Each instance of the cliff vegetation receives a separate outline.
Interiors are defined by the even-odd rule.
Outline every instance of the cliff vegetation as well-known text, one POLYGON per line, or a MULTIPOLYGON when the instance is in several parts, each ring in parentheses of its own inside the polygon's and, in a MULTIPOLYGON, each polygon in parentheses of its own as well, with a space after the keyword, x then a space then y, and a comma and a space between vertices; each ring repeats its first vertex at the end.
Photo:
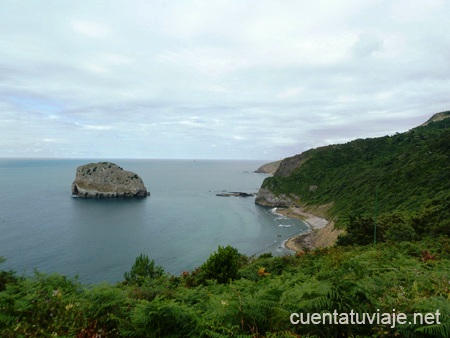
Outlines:
POLYGON ((414 230, 415 235, 431 235, 450 234, 450 181, 447 176, 450 165, 450 127, 449 112, 443 112, 435 115, 424 124, 407 132, 376 138, 354 140, 345 144, 332 145, 311 150, 284 160, 275 174, 264 181, 258 198, 260 203, 269 205, 278 201, 288 207, 293 204, 304 206, 331 205, 326 216, 336 221, 337 226, 351 228, 365 223, 370 224, 373 233, 373 225, 376 219, 385 224, 385 232, 395 222, 402 224, 404 230, 414 230))

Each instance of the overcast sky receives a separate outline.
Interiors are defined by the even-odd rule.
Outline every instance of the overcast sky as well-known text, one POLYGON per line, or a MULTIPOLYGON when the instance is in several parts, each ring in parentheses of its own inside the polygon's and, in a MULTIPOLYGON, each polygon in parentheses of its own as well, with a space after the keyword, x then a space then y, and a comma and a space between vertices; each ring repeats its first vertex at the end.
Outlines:
POLYGON ((310 148, 360 138, 382 136, 405 131, 426 121, 432 114, 450 109, 450 1, 378 1, 297 1, 281 0, 217 1, 213 0, 145 1, 36 1, 0 0, 0 157, 155 158, 278 159, 300 153, 310 148))

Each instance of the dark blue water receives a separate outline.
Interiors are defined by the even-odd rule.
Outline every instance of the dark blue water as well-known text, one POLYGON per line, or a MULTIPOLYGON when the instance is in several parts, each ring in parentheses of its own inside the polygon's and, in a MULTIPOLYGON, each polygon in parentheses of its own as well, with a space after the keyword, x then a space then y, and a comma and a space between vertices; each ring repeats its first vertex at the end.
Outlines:
POLYGON ((257 192, 266 175, 253 173, 263 162, 259 161, 175 160, 113 160, 119 165, 140 175, 151 195, 148 199, 136 199, 88 200, 71 197, 71 184, 74 179, 77 166, 92 162, 92 160, 18 160, 0 159, 0 255, 7 259, 0 268, 16 270, 20 274, 31 274, 35 268, 44 272, 57 272, 70 276, 78 275, 82 282, 95 283, 103 281, 114 282, 122 280, 124 271, 129 271, 136 257, 142 253, 147 255, 168 272, 176 275, 199 266, 216 250, 218 245, 231 245, 243 253, 249 255, 271 252, 278 255, 288 253, 281 243, 291 235, 308 230, 307 225, 300 221, 280 217, 269 210, 254 204, 254 198, 218 197, 216 193, 223 191, 257 192))

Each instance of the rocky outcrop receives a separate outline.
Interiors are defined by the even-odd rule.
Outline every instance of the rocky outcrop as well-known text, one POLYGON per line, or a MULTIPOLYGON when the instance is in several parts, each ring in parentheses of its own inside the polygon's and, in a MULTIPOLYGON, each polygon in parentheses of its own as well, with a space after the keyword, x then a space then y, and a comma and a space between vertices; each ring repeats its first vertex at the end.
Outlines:
POLYGON ((445 119, 450 118, 450 111, 444 111, 446 112, 442 112, 434 114, 431 118, 421 125, 424 126, 425 126, 433 122, 435 122, 440 121, 445 119))
POLYGON ((283 194, 279 195, 275 195, 273 192, 268 189, 264 188, 261 188, 258 192, 255 201, 255 203, 262 206, 273 207, 286 207, 284 208, 291 207, 294 203, 294 198, 288 196, 283 194))
POLYGON ((274 174, 277 170, 281 162, 281 160, 273 162, 271 162, 263 165, 253 172, 255 172, 255 173, 274 174))
MULTIPOLYGON (((262 206, 273 207, 290 207, 294 204, 296 199, 299 199, 295 196, 288 196, 284 194, 276 195, 271 190, 264 186, 264 182, 263 185, 259 190, 256 196, 255 203, 262 206)), ((304 153, 293 156, 284 159, 279 162, 275 171, 273 174, 274 177, 278 176, 285 177, 291 175, 293 171, 304 163, 308 159, 308 155, 304 153)))
POLYGON ((116 164, 109 162, 99 162, 84 165, 77 168, 75 180, 72 184, 72 194, 74 197, 93 198, 106 198, 129 197, 146 197, 150 195, 145 186, 141 178, 133 172, 125 170, 116 164))
POLYGON ((216 196, 223 197, 228 197, 232 196, 237 197, 252 197, 255 195, 251 193, 241 192, 220 192, 222 193, 217 193, 216 196))
POLYGON ((308 157, 306 153, 302 153, 302 154, 295 155, 291 157, 286 158, 282 160, 274 174, 274 176, 279 176, 286 177, 291 175, 295 169, 296 169, 307 160, 308 157))
MULTIPOLYGON (((259 190, 256 196, 255 203, 262 206, 273 207, 290 207, 295 204, 295 201, 299 199, 296 195, 287 195, 283 194, 275 195, 264 183, 267 181, 264 181, 262 186, 259 190)), ((273 172, 273 177, 287 177, 291 175, 294 171, 305 163, 310 157, 310 151, 308 151, 284 159, 278 162, 277 167, 274 173, 273 172)), ((310 188, 314 190, 318 187, 311 186, 310 188)), ((271 178, 266 178, 267 180, 271 178)))

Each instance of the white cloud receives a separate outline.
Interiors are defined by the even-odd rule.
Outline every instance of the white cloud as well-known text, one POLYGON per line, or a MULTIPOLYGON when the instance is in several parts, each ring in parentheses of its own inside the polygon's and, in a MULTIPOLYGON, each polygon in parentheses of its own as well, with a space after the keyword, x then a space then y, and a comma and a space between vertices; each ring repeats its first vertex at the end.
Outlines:
POLYGON ((174 67, 186 68, 195 72, 200 72, 202 76, 211 77, 216 77, 225 75, 229 73, 247 67, 247 61, 235 55, 226 55, 230 52, 224 48, 196 47, 187 49, 179 49, 175 51, 170 50, 164 52, 157 56, 157 60, 162 63, 174 67))
POLYGON ((29 1, 29 12, 40 15, 28 16, 19 3, 6 2, 0 17, 0 156, 69 156, 129 156, 130 147, 136 157, 247 158, 278 158, 292 155, 313 146, 406 130, 426 120, 432 113, 448 109, 449 68, 450 24, 446 17, 450 4, 444 1, 421 2, 376 0, 364 1, 285 1, 253 0, 244 2, 180 0, 168 2, 110 1, 107 8, 100 2, 52 3, 45 1, 29 1))
POLYGON ((178 122, 180 125, 188 127, 194 127, 199 128, 204 127, 204 123, 202 122, 197 121, 194 117, 193 119, 183 120, 178 122))
POLYGON ((277 95, 278 98, 287 98, 296 97, 303 93, 304 93, 305 89, 303 87, 297 86, 298 87, 294 87, 286 89, 279 93, 277 95))
POLYGON ((86 37, 93 38, 103 38, 107 36, 110 32, 110 28, 104 24, 97 22, 81 20, 74 20, 71 22, 71 26, 74 31, 86 37))
POLYGON ((391 11, 390 16, 393 20, 403 23, 421 23, 427 19, 433 19, 438 12, 445 9, 445 0, 431 0, 426 2, 418 0, 400 0, 392 3, 391 11))
POLYGON ((109 130, 113 129, 113 127, 109 125, 91 125, 87 124, 89 125, 84 125, 81 127, 88 130, 92 130, 101 131, 109 130))
POLYGON ((382 41, 377 36, 372 34, 365 33, 358 36, 358 40, 353 44, 352 49, 354 56, 359 57, 366 57, 382 49, 383 45, 382 41))

